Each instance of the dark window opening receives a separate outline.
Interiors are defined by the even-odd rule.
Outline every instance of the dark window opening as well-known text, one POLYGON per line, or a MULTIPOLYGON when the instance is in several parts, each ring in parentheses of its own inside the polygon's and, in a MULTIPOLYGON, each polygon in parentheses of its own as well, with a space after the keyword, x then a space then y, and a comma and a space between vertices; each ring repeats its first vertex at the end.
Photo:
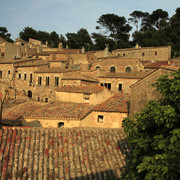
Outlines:
POLYGON ((96 66, 96 69, 100 69, 100 66, 96 66))
POLYGON ((122 84, 119 84, 119 91, 122 91, 122 84))
POLYGON ((45 102, 48 102, 48 98, 45 98, 45 102))
POLYGON ((10 74, 10 70, 8 70, 8 76, 10 74))
POLYGON ((28 97, 32 98, 32 91, 29 90, 28 93, 28 97))
POLYGON ((157 55, 157 52, 155 52, 155 55, 157 55))
POLYGON ((111 83, 108 83, 107 88, 111 90, 111 83))
POLYGON ((104 86, 103 83, 100 83, 100 86, 104 86))
POLYGON ((126 67, 126 71, 125 69, 126 73, 130 73, 131 71, 131 67, 126 67))
POLYGON ((145 56, 145 53, 142 53, 142 56, 145 56))
POLYGON ((38 85, 41 85, 42 83, 42 77, 40 76, 38 76, 38 85))
POLYGON ((40 97, 38 97, 38 101, 40 101, 40 97))
POLYGON ((0 78, 2 78, 2 71, 0 71, 0 78))
POLYGON ((49 76, 46 76, 46 86, 49 86, 49 76))
POLYGON ((114 73, 116 71, 115 67, 111 67, 110 70, 111 73, 114 73))
POLYGON ((98 123, 103 123, 104 116, 102 115, 98 115, 98 123))
POLYGON ((21 79, 21 74, 19 74, 18 77, 18 79, 21 79))
POLYGON ((55 86, 58 86, 59 84, 59 77, 55 77, 55 86))
POLYGON ((103 84, 106 86, 104 87, 107 87, 107 83, 103 84))
POLYGON ((27 78, 27 74, 24 74, 24 80, 28 79, 27 78))
POLYGON ((59 128, 63 128, 64 126, 64 122, 59 122, 58 125, 59 128))
POLYGON ((32 74, 30 74, 30 83, 32 83, 32 74))
POLYGON ((125 53, 123 53, 123 56, 125 56, 125 53))

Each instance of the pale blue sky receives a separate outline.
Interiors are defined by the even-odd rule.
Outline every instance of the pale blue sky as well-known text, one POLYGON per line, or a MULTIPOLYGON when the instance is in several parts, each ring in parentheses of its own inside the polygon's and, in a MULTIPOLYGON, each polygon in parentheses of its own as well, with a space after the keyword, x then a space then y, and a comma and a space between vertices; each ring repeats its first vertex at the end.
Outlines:
POLYGON ((91 33, 96 31, 95 27, 98 26, 96 22, 102 14, 112 13, 116 14, 120 16, 125 16, 128 20, 129 14, 136 10, 138 10, 151 13, 153 11, 160 8, 168 12, 170 17, 174 14, 177 7, 180 7, 180 0, 0 0, 0 27, 6 27, 11 35, 12 39, 19 37, 19 32, 23 30, 27 26, 31 27, 36 30, 40 30, 50 32, 55 31, 59 34, 63 34, 64 35, 68 32, 72 33, 76 33, 80 28, 86 28, 90 34, 91 33))

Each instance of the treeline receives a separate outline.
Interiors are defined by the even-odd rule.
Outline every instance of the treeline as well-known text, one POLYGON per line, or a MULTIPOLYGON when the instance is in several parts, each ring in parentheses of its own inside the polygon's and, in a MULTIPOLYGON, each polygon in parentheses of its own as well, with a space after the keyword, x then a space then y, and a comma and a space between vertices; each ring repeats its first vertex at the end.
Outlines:
MULTIPOLYGON (((83 45, 87 51, 92 50, 97 50, 104 49, 107 44, 110 50, 120 48, 124 48, 133 47, 137 43, 141 46, 145 47, 152 46, 166 46, 170 45, 172 48, 172 56, 180 56, 180 8, 177 8, 174 15, 170 18, 168 12, 161 9, 157 9, 151 13, 139 11, 134 11, 130 14, 130 18, 126 19, 125 17, 114 14, 105 14, 101 15, 97 21, 96 31, 90 35, 86 29, 82 28, 76 33, 67 33, 64 37, 61 33, 60 35, 54 31, 50 33, 43 31, 37 31, 30 27, 25 27, 19 34, 20 38, 21 38, 27 42, 29 38, 33 38, 41 41, 44 43, 48 42, 51 47, 58 47, 59 42, 63 42, 62 43, 65 48, 66 44, 71 48, 81 48, 83 45), (135 29, 133 33, 132 30, 133 25, 135 29), (130 40, 130 33, 132 34, 132 38, 130 40)), ((0 27, 0 37, 2 37, 11 42, 10 35, 5 27, 0 27)))

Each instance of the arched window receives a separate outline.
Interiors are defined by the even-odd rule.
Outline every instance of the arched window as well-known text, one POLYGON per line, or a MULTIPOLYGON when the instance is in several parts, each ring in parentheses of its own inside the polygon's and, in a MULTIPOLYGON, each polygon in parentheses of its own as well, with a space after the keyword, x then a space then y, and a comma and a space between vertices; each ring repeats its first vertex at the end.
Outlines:
POLYGON ((125 68, 126 73, 130 73, 132 69, 130 68, 132 67, 126 67, 126 70, 125 68))
POLYGON ((100 69, 100 66, 96 66, 95 70, 96 69, 100 69))
POLYGON ((59 122, 58 125, 59 128, 63 128, 64 126, 64 122, 59 122))
POLYGON ((32 91, 29 90, 28 93, 28 97, 32 98, 32 91))
POLYGON ((110 72, 113 73, 116 71, 115 67, 113 65, 110 69, 110 72))

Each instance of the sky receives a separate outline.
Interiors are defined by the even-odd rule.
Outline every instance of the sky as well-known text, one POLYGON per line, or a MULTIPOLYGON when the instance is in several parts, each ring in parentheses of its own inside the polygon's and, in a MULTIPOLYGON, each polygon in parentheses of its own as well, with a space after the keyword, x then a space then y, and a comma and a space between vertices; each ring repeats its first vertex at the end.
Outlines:
POLYGON ((174 14, 177 7, 180 7, 180 0, 0 0, 0 27, 6 27, 11 35, 11 38, 14 40, 19 37, 19 32, 23 31, 24 28, 28 26, 38 31, 39 30, 49 32, 55 31, 59 34, 63 34, 65 36, 66 33, 77 33, 78 29, 84 28, 88 30, 89 34, 95 32, 99 32, 94 28, 98 25, 97 22, 98 18, 103 14, 115 14, 119 16, 124 16, 127 20, 130 16, 129 15, 135 10, 152 13, 155 9, 162 9, 168 12, 170 17, 174 14))

